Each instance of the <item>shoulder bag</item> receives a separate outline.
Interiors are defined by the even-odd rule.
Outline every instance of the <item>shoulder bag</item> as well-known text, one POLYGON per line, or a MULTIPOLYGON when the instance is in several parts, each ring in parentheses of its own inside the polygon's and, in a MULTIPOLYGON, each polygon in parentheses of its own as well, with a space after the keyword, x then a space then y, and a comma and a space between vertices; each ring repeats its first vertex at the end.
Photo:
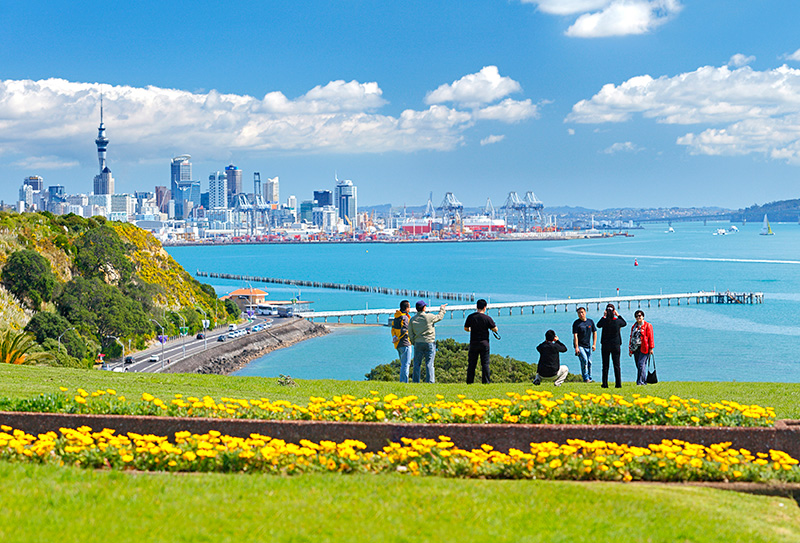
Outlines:
POLYGON ((657 374, 654 354, 651 352, 648 356, 647 364, 648 368, 646 380, 646 383, 650 384, 654 384, 658 383, 658 379, 657 374), (650 369, 650 365, 651 361, 653 367, 651 372, 650 369))

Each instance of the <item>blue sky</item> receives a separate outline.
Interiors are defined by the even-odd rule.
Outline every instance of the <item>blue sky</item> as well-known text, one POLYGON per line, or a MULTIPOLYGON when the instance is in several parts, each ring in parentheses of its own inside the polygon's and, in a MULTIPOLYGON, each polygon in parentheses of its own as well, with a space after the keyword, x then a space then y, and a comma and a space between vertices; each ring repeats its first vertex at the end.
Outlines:
POLYGON ((567 205, 597 208, 714 205, 736 208, 796 196, 800 168, 800 4, 794 0, 727 2, 712 0, 524 0, 427 1, 165 2, 110 3, 6 0, 0 8, 0 180, 0 198, 12 202, 25 175, 43 175, 46 185, 61 184, 71 193, 90 192, 97 168, 96 145, 100 92, 104 93, 109 162, 120 193, 168 185, 170 157, 190 153, 195 174, 206 191, 208 174, 232 163, 244 170, 245 187, 252 191, 252 172, 281 178, 281 197, 310 198, 312 190, 331 189, 335 173, 359 186, 359 204, 423 205, 431 191, 436 204, 451 190, 467 206, 502 205, 509 191, 534 191, 546 206, 567 205))

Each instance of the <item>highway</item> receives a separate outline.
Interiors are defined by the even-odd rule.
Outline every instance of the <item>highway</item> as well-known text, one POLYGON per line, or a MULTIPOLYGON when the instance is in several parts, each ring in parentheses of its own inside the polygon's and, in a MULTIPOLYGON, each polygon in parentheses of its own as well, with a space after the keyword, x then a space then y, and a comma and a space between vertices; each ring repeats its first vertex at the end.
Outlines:
MULTIPOLYGON (((169 340, 164 345, 157 345, 131 354, 125 353, 126 358, 132 356, 133 362, 126 365, 121 359, 117 359, 105 365, 104 370, 122 372, 135 372, 158 373, 172 364, 208 349, 212 349, 223 342, 218 341, 220 336, 225 336, 225 343, 240 341, 249 335, 246 331, 241 336, 232 338, 228 337, 229 331, 227 325, 210 330, 206 330, 206 339, 198 339, 195 335, 169 340), (149 359, 153 356, 158 357, 158 361, 154 362, 149 359)), ((266 326, 270 329, 292 321, 292 318, 269 317, 257 317, 251 322, 237 324, 237 331, 243 331, 258 325, 266 326)), ((252 332, 257 334, 265 332, 263 328, 260 332, 252 332)))

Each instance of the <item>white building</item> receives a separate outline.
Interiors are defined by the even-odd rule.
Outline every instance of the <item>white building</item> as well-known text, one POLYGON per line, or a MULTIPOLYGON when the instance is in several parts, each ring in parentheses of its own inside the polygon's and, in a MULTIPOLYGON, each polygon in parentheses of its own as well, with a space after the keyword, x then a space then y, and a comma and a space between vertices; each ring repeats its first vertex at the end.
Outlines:
POLYGON ((227 183, 227 176, 224 172, 216 171, 209 175, 209 209, 224 209, 228 207, 228 200, 227 196, 228 192, 227 183))
POLYGON ((268 178, 264 187, 264 198, 267 204, 279 204, 279 177, 277 176, 273 178, 268 178))

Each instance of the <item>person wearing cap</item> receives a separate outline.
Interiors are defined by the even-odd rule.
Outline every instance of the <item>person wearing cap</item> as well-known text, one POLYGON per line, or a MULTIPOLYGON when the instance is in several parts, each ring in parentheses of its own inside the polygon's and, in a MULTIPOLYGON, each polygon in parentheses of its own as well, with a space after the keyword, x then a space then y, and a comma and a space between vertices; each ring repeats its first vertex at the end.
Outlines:
POLYGON ((435 383, 434 365, 435 353, 435 324, 443 319, 446 313, 445 309, 448 304, 441 304, 438 314, 434 315, 427 312, 427 303, 420 299, 415 306, 417 313, 409 320, 408 331, 409 339, 414 348, 414 358, 412 379, 414 383, 420 383, 421 363, 424 356, 426 361, 427 373, 427 383, 435 383))
POLYGON ((627 324, 623 317, 617 313, 614 305, 609 303, 607 306, 603 316, 597 323, 597 328, 602 328, 601 339, 602 373, 602 388, 608 388, 609 358, 613 363, 615 378, 615 388, 621 388, 620 352, 622 343, 620 329, 626 326, 627 324))
POLYGON ((498 334, 498 329, 492 318, 486 314, 487 301, 479 298, 476 303, 477 311, 468 316, 464 325, 464 330, 470 333, 470 337, 466 383, 471 385, 474 381, 478 357, 481 359, 482 383, 486 384, 491 383, 490 364, 490 331, 498 334))
POLYGON ((597 329, 592 319, 586 318, 586 307, 578 307, 576 311, 579 318, 573 322, 572 328, 573 336, 573 345, 575 349, 575 354, 579 359, 583 381, 589 383, 593 382, 592 375, 592 362, 591 358, 592 352, 596 350, 597 334, 597 329))
POLYGON ((567 348, 558 338, 554 330, 548 330, 545 334, 545 341, 537 346, 537 350, 540 356, 537 368, 537 372, 532 383, 538 386, 543 381, 554 381, 554 386, 560 386, 566 379, 569 372, 567 366, 560 363, 560 357, 559 353, 567 352, 567 348))

